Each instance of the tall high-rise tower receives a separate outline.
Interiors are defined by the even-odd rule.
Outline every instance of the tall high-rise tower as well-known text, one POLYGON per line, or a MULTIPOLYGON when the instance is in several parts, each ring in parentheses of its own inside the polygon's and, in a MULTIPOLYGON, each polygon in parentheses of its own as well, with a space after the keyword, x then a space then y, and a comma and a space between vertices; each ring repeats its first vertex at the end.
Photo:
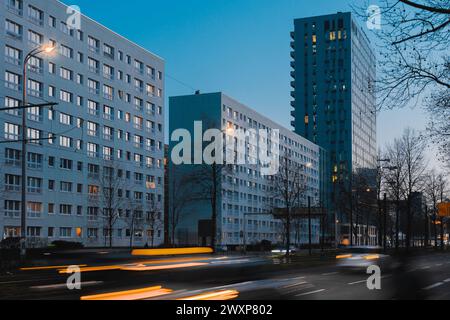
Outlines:
POLYGON ((325 149, 328 153, 327 164, 328 183, 324 184, 332 204, 336 196, 335 184, 345 185, 347 190, 351 190, 352 175, 358 172, 373 173, 377 165, 376 120, 376 101, 374 91, 374 83, 376 75, 376 60, 368 38, 361 27, 357 24, 350 13, 339 13, 335 14, 304 18, 295 20, 295 31, 291 33, 293 40, 291 45, 294 50, 291 54, 293 60, 290 66, 294 69, 291 73, 293 90, 291 94, 294 99, 291 103, 294 109, 292 113, 295 132, 305 137, 325 149))

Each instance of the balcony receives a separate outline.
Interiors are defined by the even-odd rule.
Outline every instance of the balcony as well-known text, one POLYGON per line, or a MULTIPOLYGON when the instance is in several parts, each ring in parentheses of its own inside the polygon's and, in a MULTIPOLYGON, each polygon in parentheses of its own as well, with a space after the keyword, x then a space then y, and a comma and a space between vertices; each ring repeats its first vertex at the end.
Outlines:
POLYGON ((296 52, 295 51, 291 51, 290 53, 290 57, 293 59, 295 59, 296 55, 296 52))
POLYGON ((109 141, 113 141, 114 137, 112 134, 103 134, 103 139, 109 141))
POLYGON ((5 165, 10 166, 16 167, 20 167, 21 165, 21 160, 12 158, 6 158, 5 161, 5 165))
POLYGON ((22 90, 21 89, 21 85, 18 83, 7 81, 5 81, 5 88, 10 89, 16 91, 22 90))
POLYGON ((20 218, 21 211, 19 210, 5 210, 4 215, 5 213, 5 218, 16 219, 20 218))
POLYGON ((27 166, 29 169, 38 170, 42 170, 43 166, 41 161, 41 163, 35 162, 28 162, 27 166))
POLYGON ((20 66, 22 64, 20 59, 12 57, 6 56, 5 57, 5 62, 16 66, 20 66))
POLYGON ((135 86, 135 91, 139 93, 143 93, 144 90, 143 87, 137 86, 135 86))
POLYGON ((21 188, 21 185, 17 184, 5 184, 5 191, 15 192, 19 192, 21 188))
POLYGON ((99 94, 99 90, 100 89, 96 88, 89 87, 88 89, 89 93, 97 95, 99 94))
POLYGON ((94 53, 99 53, 99 47, 97 46, 92 45, 88 45, 89 52, 90 51, 94 53))
POLYGON ((92 173, 88 173, 88 177, 89 179, 98 180, 99 178, 99 173, 94 173, 90 172, 92 173))
POLYGON ((89 71, 96 74, 99 74, 99 68, 95 66, 91 66, 90 64, 89 69, 89 71))
POLYGON ((19 8, 12 5, 8 3, 7 6, 7 10, 14 14, 19 15, 17 16, 22 16, 23 14, 23 9, 19 7, 19 8))
POLYGON ((39 74, 43 74, 43 70, 42 66, 35 66, 28 64, 28 70, 34 73, 39 74))
POLYGON ((28 95, 35 97, 42 98, 43 96, 43 92, 40 90, 32 89, 28 88, 27 93, 28 91, 28 95))
POLYGON ((115 58, 113 53, 109 53, 105 51, 103 53, 104 56, 112 60, 116 59, 115 58))
POLYGON ((104 98, 111 101, 114 99, 114 94, 109 93, 105 92, 103 94, 103 98, 104 98))
POLYGON ((290 65, 294 70, 295 68, 295 61, 291 61, 290 64, 290 65))
POLYGON ((97 158, 99 157, 99 153, 94 151, 88 151, 87 154, 88 157, 93 158, 97 158))
POLYGON ((32 16, 28 16, 28 20, 34 24, 38 25, 39 26, 43 26, 44 22, 42 18, 40 18, 32 16))
POLYGON ((15 40, 17 40, 21 41, 22 39, 22 34, 18 33, 8 30, 7 29, 6 34, 7 36, 15 40))
POLYGON ((103 119, 111 121, 115 120, 114 119, 114 115, 106 113, 103 113, 103 119))
POLYGON ((27 192, 29 193, 40 194, 42 193, 42 188, 40 187, 32 186, 28 186, 27 188, 27 192))
POLYGON ((114 75, 110 73, 104 72, 103 75, 104 78, 110 80, 114 80, 114 75))

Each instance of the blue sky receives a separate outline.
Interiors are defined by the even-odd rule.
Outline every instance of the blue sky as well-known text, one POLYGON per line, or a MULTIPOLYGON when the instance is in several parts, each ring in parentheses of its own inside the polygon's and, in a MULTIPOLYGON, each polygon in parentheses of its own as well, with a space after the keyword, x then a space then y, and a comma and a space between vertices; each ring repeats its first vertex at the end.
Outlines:
MULTIPOLYGON (((184 0, 166 0, 162 1, 144 0, 121 1, 117 0, 74 0, 63 2, 80 6, 82 12, 106 26, 164 58, 166 62, 166 97, 192 93, 192 88, 199 89, 203 92, 222 91, 281 124, 290 128, 290 49, 290 33, 293 29, 293 19, 308 16, 333 13, 339 11, 350 11, 349 4, 360 0, 184 0), (187 85, 182 85, 171 78, 177 79, 187 85)), ((426 115, 417 108, 383 112, 379 117, 378 140, 381 145, 400 135, 405 127, 412 126, 420 130, 424 128, 426 123, 426 115)))

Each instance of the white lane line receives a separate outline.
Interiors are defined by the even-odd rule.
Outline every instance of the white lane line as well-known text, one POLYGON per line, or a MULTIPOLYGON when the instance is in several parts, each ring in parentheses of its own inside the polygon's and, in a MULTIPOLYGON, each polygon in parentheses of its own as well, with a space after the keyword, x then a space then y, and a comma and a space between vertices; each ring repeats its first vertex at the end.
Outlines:
POLYGON ((363 280, 359 281, 350 283, 347 284, 349 285, 353 285, 367 282, 367 280, 363 280))
POLYGON ((442 282, 440 282, 429 286, 425 288, 422 289, 424 290, 430 290, 441 286, 445 283, 442 282))
POLYGON ((295 296, 298 297, 309 295, 320 293, 326 291, 326 289, 321 289, 319 290, 318 290, 310 292, 299 294, 295 296))
POLYGON ((338 272, 331 272, 329 273, 323 273, 322 276, 327 276, 336 275, 340 273, 338 272))
POLYGON ((296 283, 289 285, 283 287, 284 289, 291 288, 293 287, 303 285, 308 283, 306 282, 300 282, 296 283))
MULTIPOLYGON (((55 284, 51 285, 35 286, 29 288, 31 289, 38 290, 42 290, 61 289, 65 289, 67 288, 67 284, 65 283, 63 284, 55 284)), ((88 282, 83 282, 79 285, 81 285, 81 287, 87 286, 91 286, 98 285, 103 283, 103 281, 92 281, 88 282)))
POLYGON ((422 270, 426 270, 432 268, 429 266, 425 266, 420 269, 422 270))
POLYGON ((445 283, 449 283, 450 282, 450 278, 443 281, 445 283))
POLYGON ((435 265, 436 267, 440 267, 444 265, 441 263, 435 265))

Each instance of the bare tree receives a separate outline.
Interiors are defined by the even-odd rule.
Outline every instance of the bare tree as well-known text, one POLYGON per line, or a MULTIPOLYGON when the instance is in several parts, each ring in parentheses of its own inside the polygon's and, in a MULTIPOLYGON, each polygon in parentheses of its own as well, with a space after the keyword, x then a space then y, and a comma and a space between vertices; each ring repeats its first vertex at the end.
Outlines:
POLYGON ((405 159, 404 155, 401 141, 399 139, 395 139, 394 142, 386 147, 386 157, 390 159, 393 169, 387 172, 385 178, 386 190, 390 198, 395 200, 395 245, 397 251, 400 244, 399 233, 400 235, 400 201, 404 198, 405 166, 405 159))
POLYGON ((154 198, 150 198, 144 202, 145 218, 145 224, 148 229, 150 238, 150 246, 152 249, 155 245, 155 236, 158 231, 162 229, 163 223, 161 216, 161 206, 154 198))
POLYGON ((131 250, 134 245, 134 239, 136 232, 135 230, 144 228, 143 219, 143 208, 141 204, 134 201, 130 199, 127 199, 124 204, 124 206, 126 209, 123 218, 126 224, 130 231, 130 239, 129 246, 131 250))
MULTIPOLYGON (((381 29, 373 31, 380 49, 379 70, 379 78, 376 84, 376 90, 380 103, 380 107, 390 109, 421 103, 426 98, 424 105, 429 112, 431 120, 429 126, 430 137, 439 147, 443 158, 450 162, 450 133, 449 120, 450 106, 449 102, 450 92, 450 56, 448 48, 450 47, 450 12, 448 0, 380 0, 381 29)), ((354 12, 366 21, 368 16, 367 8, 372 2, 367 1, 364 6, 354 6, 354 12)))
POLYGON ((286 252, 286 256, 289 257, 290 253, 291 237, 292 225, 295 220, 295 209, 300 207, 306 203, 304 199, 307 188, 306 183, 305 169, 304 166, 292 160, 289 154, 280 155, 280 166, 278 174, 269 177, 270 181, 269 192, 270 201, 273 207, 271 211, 276 213, 278 208, 281 213, 275 217, 281 219, 284 228, 286 252))
MULTIPOLYGON (((380 70, 381 77, 378 82, 377 91, 379 93, 381 105, 388 108, 404 106, 422 96, 428 88, 435 86, 444 89, 450 89, 449 60, 448 48, 450 41, 449 31, 450 25, 450 11, 447 0, 417 0, 413 1, 403 0, 380 0, 380 6, 382 23, 381 29, 374 32, 379 42, 381 49, 380 70)), ((367 9, 370 3, 366 1, 365 6, 354 6, 355 13, 366 20, 368 16, 367 9)))
POLYGON ((113 245, 113 233, 114 227, 120 217, 119 211, 126 202, 123 192, 126 187, 126 181, 123 175, 123 171, 117 163, 113 161, 106 161, 103 166, 103 172, 98 177, 98 185, 99 189, 96 197, 104 222, 104 227, 105 247, 107 243, 111 248, 113 245))
POLYGON ((414 216, 412 210, 412 194, 415 192, 419 192, 423 190, 424 174, 426 169, 426 165, 424 152, 425 144, 423 140, 414 130, 407 128, 404 133, 401 139, 401 146, 404 159, 404 179, 404 195, 406 199, 407 213, 406 240, 406 249, 408 250, 411 244, 412 225, 414 220, 414 216))
POLYGON ((440 178, 435 169, 433 169, 427 173, 426 178, 426 185, 425 192, 427 199, 431 206, 431 212, 433 216, 433 224, 434 242, 436 248, 438 244, 437 238, 438 238, 437 228, 437 224, 438 204, 440 200, 440 188, 439 181, 440 183, 440 178))
POLYGON ((191 182, 195 187, 192 192, 191 201, 209 201, 211 206, 211 247, 215 249, 217 240, 217 217, 219 197, 222 191, 221 187, 222 175, 231 170, 231 165, 214 163, 211 165, 204 164, 202 165, 198 165, 196 169, 189 178, 191 182))
POLYGON ((176 232, 181 219, 185 215, 187 215, 186 208, 190 202, 194 200, 194 195, 191 188, 192 186, 192 182, 189 176, 183 173, 178 166, 172 165, 170 170, 168 180, 169 186, 169 220, 170 234, 171 242, 172 246, 176 246, 176 232))

